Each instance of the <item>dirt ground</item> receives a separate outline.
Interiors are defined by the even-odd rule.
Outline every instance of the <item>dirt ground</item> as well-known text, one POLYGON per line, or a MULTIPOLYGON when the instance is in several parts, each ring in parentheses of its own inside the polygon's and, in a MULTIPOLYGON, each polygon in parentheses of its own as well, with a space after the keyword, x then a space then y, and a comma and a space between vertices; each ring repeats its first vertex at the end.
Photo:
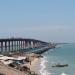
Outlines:
POLYGON ((26 74, 25 73, 12 68, 1 63, 0 64, 0 73, 6 75, 28 75, 26 74))

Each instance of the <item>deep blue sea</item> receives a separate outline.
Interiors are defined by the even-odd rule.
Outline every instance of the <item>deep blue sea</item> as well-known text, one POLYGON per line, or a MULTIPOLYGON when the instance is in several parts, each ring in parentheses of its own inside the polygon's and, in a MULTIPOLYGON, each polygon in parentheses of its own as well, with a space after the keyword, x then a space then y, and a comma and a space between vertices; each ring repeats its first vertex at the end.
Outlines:
POLYGON ((41 75, 75 75, 75 44, 60 44, 62 45, 58 45, 60 46, 55 49, 50 50, 43 54, 44 58, 41 59, 41 65, 40 63, 41 67, 41 70, 40 71, 41 75), (66 67, 53 67, 51 66, 59 63, 60 64, 67 64, 70 66, 66 67))

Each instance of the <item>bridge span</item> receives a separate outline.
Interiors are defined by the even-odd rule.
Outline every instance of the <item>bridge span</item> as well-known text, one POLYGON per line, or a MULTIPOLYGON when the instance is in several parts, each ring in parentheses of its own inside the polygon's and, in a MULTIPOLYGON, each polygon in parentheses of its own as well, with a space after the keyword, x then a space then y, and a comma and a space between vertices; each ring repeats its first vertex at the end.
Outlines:
POLYGON ((18 38, 9 38, 5 39, 0 39, 0 53, 4 53, 18 51, 23 50, 23 49, 36 48, 42 47, 48 45, 48 43, 43 41, 32 39, 18 38))

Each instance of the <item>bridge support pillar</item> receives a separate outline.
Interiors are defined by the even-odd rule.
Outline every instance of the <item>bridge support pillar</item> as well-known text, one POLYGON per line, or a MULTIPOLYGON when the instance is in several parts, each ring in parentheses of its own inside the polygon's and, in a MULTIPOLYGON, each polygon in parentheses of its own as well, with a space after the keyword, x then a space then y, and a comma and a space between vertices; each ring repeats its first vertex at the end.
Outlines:
POLYGON ((28 40, 27 44, 27 48, 30 48, 30 44, 28 40))
POLYGON ((19 42, 19 51, 20 49, 20 40, 19 42))
POLYGON ((17 42, 17 46, 16 44, 17 48, 16 51, 18 51, 19 50, 18 45, 18 41, 15 42, 17 42))
POLYGON ((3 52, 3 40, 1 43, 1 52, 3 52))
POLYGON ((29 45, 28 48, 30 48, 31 44, 30 40, 28 44, 29 45))
POLYGON ((27 43, 24 41, 24 50, 26 48, 25 44, 27 43))
POLYGON ((21 51, 22 49, 22 40, 21 42, 21 51))
POLYGON ((13 41, 11 41, 12 44, 11 48, 12 46, 12 52, 13 50, 13 41))
POLYGON ((33 48, 36 48, 36 42, 33 42, 33 48))
POLYGON ((10 41, 8 41, 9 53, 10 51, 10 41))
POLYGON ((24 48, 24 40, 23 42, 23 50, 24 48))
POLYGON ((5 52, 7 52, 7 41, 5 41, 5 52))
POLYGON ((14 41, 14 49, 16 52, 16 41, 14 41))

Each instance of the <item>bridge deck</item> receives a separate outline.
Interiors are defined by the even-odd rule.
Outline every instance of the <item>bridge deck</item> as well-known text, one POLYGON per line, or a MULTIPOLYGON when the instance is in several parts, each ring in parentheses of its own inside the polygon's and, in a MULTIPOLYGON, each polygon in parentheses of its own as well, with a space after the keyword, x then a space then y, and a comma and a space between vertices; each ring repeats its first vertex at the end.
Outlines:
POLYGON ((48 43, 43 41, 33 39, 19 38, 9 38, 5 39, 0 39, 0 53, 5 53, 12 52, 16 51, 27 50, 31 48, 33 48, 31 49, 37 48, 48 45, 48 43))

